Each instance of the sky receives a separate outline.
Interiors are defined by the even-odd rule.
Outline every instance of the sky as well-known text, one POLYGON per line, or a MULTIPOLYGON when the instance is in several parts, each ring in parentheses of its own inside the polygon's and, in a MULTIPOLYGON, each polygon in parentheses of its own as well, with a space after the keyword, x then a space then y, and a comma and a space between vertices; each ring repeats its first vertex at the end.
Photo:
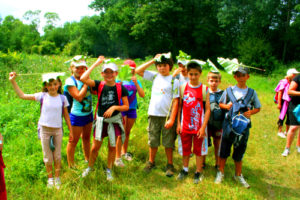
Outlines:
POLYGON ((40 18, 41 22, 39 29, 40 32, 42 32, 42 28, 45 24, 43 17, 46 12, 54 12, 58 14, 60 18, 60 22, 57 23, 58 26, 62 26, 66 22, 79 21, 84 16, 91 16, 98 13, 88 7, 88 5, 94 0, 0 0, 0 15, 3 20, 7 15, 12 15, 17 18, 23 21, 23 16, 26 11, 30 10, 34 11, 37 10, 41 10, 40 18))

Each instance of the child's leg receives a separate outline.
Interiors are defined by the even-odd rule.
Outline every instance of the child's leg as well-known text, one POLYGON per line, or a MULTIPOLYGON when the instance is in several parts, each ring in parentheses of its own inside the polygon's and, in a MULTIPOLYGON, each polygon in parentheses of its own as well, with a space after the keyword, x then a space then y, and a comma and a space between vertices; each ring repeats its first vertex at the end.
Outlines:
POLYGON ((114 147, 110 146, 110 142, 108 142, 108 151, 107 164, 107 168, 112 169, 113 164, 115 160, 116 154, 116 147, 114 147))
POLYGON ((291 125, 289 129, 289 133, 288 131, 287 137, 286 148, 290 148, 291 145, 294 138, 295 134, 299 128, 299 126, 295 126, 291 125))
POLYGON ((241 176, 242 172, 242 161, 236 161, 234 162, 235 164, 235 175, 237 176, 241 176))
POLYGON ((87 161, 89 160, 90 150, 90 142, 92 127, 92 123, 90 123, 88 124, 83 127, 82 138, 82 147, 84 154, 86 162, 87 161))
POLYGON ((53 177, 52 172, 53 157, 53 153, 50 148, 50 137, 52 133, 52 130, 53 129, 42 126, 41 129, 41 141, 43 154, 43 158, 45 165, 48 177, 48 178, 52 178, 53 177))
POLYGON ((55 133, 53 140, 55 147, 55 149, 53 153, 54 166, 55 170, 55 177, 59 177, 60 173, 61 165, 61 154, 62 138, 62 129, 60 128, 56 130, 55 133))
MULTIPOLYGON (((118 136, 116 142, 116 157, 117 159, 121 158, 122 143, 122 139, 121 136, 118 136)), ((126 136, 125 141, 127 138, 126 136)))
POLYGON ((165 148, 165 151, 167 159, 168 164, 173 164, 173 148, 165 148))
POLYGON ((128 153, 127 152, 128 145, 129 143, 130 133, 133 126, 136 120, 136 118, 125 118, 128 120, 125 120, 125 122, 126 124, 124 128, 125 128, 125 132, 126 136, 124 143, 122 147, 122 154, 128 153))
POLYGON ((226 163, 227 158, 219 158, 219 171, 221 171, 224 175, 224 170, 226 163))
POLYGON ((297 142, 297 146, 300 147, 300 129, 299 129, 297 142))
POLYGON ((94 139, 93 142, 89 158, 89 167, 93 167, 94 164, 98 155, 98 152, 102 144, 102 140, 100 141, 94 139))
POLYGON ((219 137, 214 137, 213 141, 214 145, 215 162, 215 165, 218 166, 219 164, 219 154, 220 142, 221 138, 219 137))
POLYGON ((72 130, 72 134, 69 135, 69 141, 67 145, 67 158, 69 167, 75 166, 74 165, 74 159, 75 149, 81 135, 83 131, 83 127, 79 126, 71 126, 72 130))
POLYGON ((202 173, 203 171, 203 166, 204 156, 197 156, 196 154, 196 172, 198 172, 202 173))
POLYGON ((156 162, 155 161, 156 154, 158 150, 158 147, 149 147, 149 161, 152 163, 156 162))

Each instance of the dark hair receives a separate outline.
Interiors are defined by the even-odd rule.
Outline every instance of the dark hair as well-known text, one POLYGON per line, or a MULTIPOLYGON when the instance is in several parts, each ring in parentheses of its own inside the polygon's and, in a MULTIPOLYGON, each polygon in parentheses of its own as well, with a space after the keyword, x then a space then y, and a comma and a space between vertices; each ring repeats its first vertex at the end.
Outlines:
POLYGON ((157 66, 159 64, 168 64, 170 68, 170 72, 172 70, 173 66, 173 62, 172 58, 166 58, 163 56, 161 56, 161 62, 159 62, 155 61, 155 65, 157 66))
MULTIPOLYGON (((61 88, 62 82, 58 76, 56 79, 51 79, 48 81, 49 83, 55 80, 57 80, 60 84, 60 85, 57 92, 60 94, 62 94, 62 89, 61 88)), ((45 82, 47 81, 43 82, 43 85, 42 92, 48 92, 48 90, 46 86, 47 86, 47 82, 45 82)))
POLYGON ((201 73, 202 73, 202 69, 201 65, 193 62, 191 64, 190 62, 187 66, 187 71, 190 71, 191 69, 195 69, 199 71, 201 73))

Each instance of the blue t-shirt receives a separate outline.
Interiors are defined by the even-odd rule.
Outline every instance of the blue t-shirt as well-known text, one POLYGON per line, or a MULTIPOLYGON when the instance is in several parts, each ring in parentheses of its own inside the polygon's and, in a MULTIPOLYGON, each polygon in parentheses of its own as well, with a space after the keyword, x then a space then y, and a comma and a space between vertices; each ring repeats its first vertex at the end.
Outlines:
MULTIPOLYGON (((123 81, 122 84, 127 90, 129 95, 128 96, 129 105, 129 109, 137 109, 137 96, 136 98, 137 89, 133 81, 131 80, 129 81, 123 81)), ((138 85, 142 88, 142 86, 139 80, 137 80, 138 85)), ((121 103, 122 105, 122 100, 121 103)))
MULTIPOLYGON (((92 98, 90 90, 90 88, 88 88, 86 95, 83 99, 82 102, 80 102, 73 98, 73 104, 71 110, 71 114, 78 116, 86 116, 93 112, 92 107, 92 98)), ((68 87, 73 86, 75 86, 76 88, 76 85, 74 81, 70 76, 68 79, 66 79, 64 87, 64 91, 68 91, 68 87)), ((76 80, 77 86, 77 89, 80 91, 84 84, 79 80, 76 80)))

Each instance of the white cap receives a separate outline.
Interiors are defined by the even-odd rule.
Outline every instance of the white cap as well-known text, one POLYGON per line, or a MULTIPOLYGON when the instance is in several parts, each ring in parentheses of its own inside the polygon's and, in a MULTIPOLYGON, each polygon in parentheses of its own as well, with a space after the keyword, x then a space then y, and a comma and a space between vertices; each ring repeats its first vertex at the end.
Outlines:
POLYGON ((289 76, 293 74, 299 74, 300 72, 298 71, 294 68, 290 69, 287 71, 287 76, 289 76))
POLYGON ((71 65, 75 65, 73 66, 78 67, 83 66, 88 67, 85 61, 84 60, 81 60, 77 61, 72 61, 71 65))
POLYGON ((180 58, 177 62, 177 64, 181 64, 180 63, 185 66, 187 65, 188 61, 186 60, 180 60, 180 58))
POLYGON ((52 79, 56 80, 58 78, 56 77, 63 76, 66 74, 64 72, 58 73, 60 72, 56 73, 50 73, 42 74, 42 80, 43 82, 47 82, 52 79))
POLYGON ((102 67, 102 71, 103 73, 106 69, 110 69, 114 71, 118 71, 118 66, 114 63, 107 63, 109 64, 104 64, 104 66, 102 67))

